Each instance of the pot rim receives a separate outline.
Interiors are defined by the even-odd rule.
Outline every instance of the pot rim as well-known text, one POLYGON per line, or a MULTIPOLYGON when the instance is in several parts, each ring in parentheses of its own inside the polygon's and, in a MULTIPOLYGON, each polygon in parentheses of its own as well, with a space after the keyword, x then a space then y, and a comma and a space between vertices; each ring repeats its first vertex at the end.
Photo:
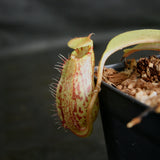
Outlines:
MULTIPOLYGON (((101 85, 108 88, 113 91, 120 95, 121 96, 125 97, 127 99, 133 103, 137 104, 138 105, 143 106, 141 107, 148 109, 146 108, 150 108, 150 106, 142 102, 141 102, 135 98, 126 93, 125 93, 121 91, 115 87, 111 85, 110 85, 107 83, 103 81, 102 80, 102 84, 101 85)), ((118 70, 122 70, 124 67, 124 63, 117 63, 113 64, 105 65, 105 67, 110 68, 116 69, 118 70)), ((99 66, 95 66, 95 71, 97 71, 98 67, 99 66)), ((97 78, 98 77, 94 76, 95 80, 97 80, 97 78)), ((104 88, 102 87, 101 87, 102 89, 104 88)))

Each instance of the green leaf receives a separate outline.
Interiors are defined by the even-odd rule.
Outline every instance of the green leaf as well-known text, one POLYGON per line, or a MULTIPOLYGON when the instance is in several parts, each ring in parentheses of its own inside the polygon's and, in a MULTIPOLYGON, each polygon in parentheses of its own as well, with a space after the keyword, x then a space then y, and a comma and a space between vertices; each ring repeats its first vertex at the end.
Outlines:
MULTIPOLYGON (((100 90, 100 86, 102 81, 103 69, 104 65, 106 61, 109 57, 111 55, 117 51, 126 47, 128 47, 134 45, 140 44, 144 44, 149 43, 147 44, 152 44, 152 47, 158 47, 155 49, 159 49, 160 48, 156 45, 155 45, 157 42, 159 46, 160 40, 160 30, 152 29, 144 29, 142 30, 136 30, 127 32, 120 34, 112 39, 108 44, 105 51, 104 52, 101 58, 98 68, 97 78, 97 82, 95 88, 94 93, 92 97, 89 105, 88 108, 92 108, 90 107, 94 104, 100 90)), ((139 47, 144 47, 144 45, 143 45, 139 47)))
POLYGON ((160 51, 160 43, 143 43, 145 44, 140 44, 128 49, 124 49, 123 59, 124 58, 125 58, 134 53, 135 52, 145 50, 151 50, 160 51))
POLYGON ((120 34, 112 39, 108 44, 106 50, 107 52, 111 52, 112 51, 121 49, 125 47, 137 44, 144 43, 151 43, 160 42, 160 30, 148 29, 144 29, 142 30, 137 30, 125 32, 121 34, 120 34))

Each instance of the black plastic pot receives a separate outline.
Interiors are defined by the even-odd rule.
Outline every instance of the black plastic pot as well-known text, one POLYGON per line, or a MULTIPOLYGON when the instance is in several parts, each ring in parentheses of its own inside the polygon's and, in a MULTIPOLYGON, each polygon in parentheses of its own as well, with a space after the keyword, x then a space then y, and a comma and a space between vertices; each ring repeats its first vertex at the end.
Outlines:
MULTIPOLYGON (((111 86, 104 82, 102 82, 101 91, 99 95, 100 103, 100 109, 105 138, 109 160, 152 160, 150 159, 156 160, 160 160, 160 115, 153 113, 150 114, 142 120, 141 124, 140 124, 130 129, 127 128, 126 125, 131 119, 138 115, 148 107, 148 106, 138 101, 132 97, 126 94, 111 86)), ((107 66, 106 67, 115 69, 120 70, 124 67, 123 64, 115 64, 107 66)))

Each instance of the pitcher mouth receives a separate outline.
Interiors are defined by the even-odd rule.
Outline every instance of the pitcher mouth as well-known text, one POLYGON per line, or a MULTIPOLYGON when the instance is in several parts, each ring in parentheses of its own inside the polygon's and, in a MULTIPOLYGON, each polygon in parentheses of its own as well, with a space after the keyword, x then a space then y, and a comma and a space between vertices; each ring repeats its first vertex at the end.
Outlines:
POLYGON ((90 52, 90 47, 88 46, 84 47, 83 47, 75 49, 72 53, 71 57, 72 59, 76 58, 79 59, 89 54, 90 52))

